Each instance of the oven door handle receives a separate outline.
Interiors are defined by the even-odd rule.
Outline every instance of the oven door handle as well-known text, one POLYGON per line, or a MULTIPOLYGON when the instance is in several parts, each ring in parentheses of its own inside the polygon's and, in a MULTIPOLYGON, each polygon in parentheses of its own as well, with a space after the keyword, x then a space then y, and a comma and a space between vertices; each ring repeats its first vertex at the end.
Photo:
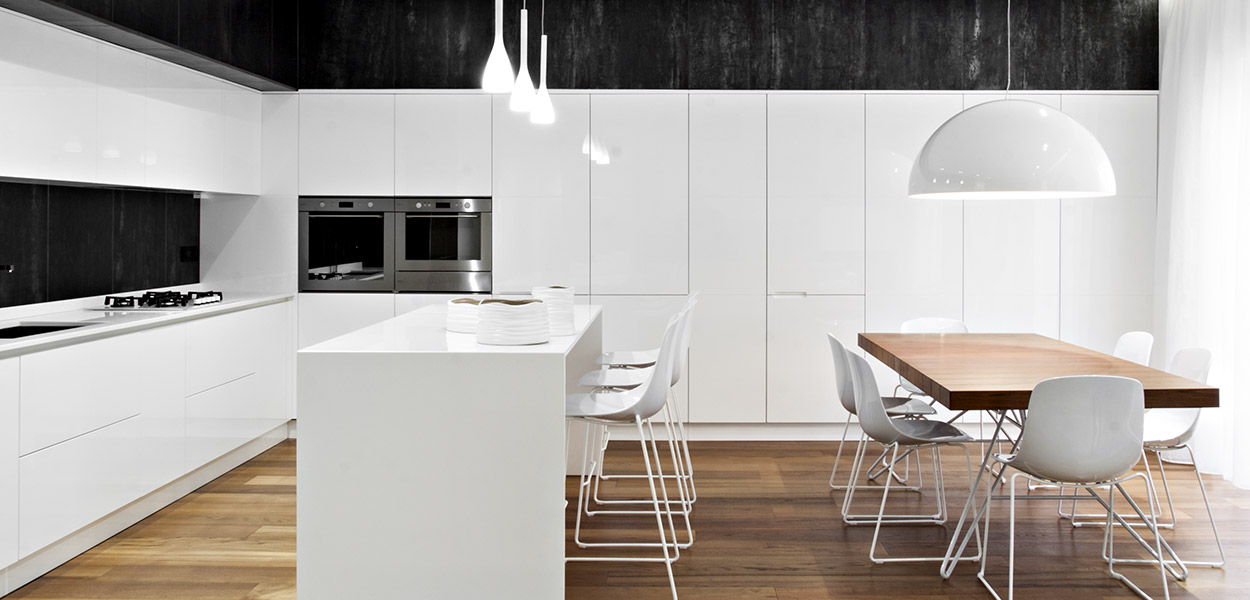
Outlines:
POLYGON ((309 214, 307 218, 350 218, 383 219, 384 215, 372 215, 350 214, 309 214))
POLYGON ((470 218, 475 219, 480 216, 476 214, 405 214, 406 219, 442 218, 450 218, 454 219, 465 218, 470 218))

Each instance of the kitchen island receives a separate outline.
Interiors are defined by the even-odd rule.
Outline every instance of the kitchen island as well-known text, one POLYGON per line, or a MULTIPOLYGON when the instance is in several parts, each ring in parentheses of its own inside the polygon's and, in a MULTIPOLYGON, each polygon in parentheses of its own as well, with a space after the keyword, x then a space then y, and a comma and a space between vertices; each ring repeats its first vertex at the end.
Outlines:
POLYGON ((354 598, 397 599, 562 598, 564 586, 564 478, 566 471, 564 394, 577 391, 576 379, 592 368, 602 350, 601 311, 596 305, 575 308, 575 333, 532 346, 480 346, 473 335, 447 332, 444 305, 427 307, 301 350, 297 358, 299 399, 297 583, 301 600, 354 598))

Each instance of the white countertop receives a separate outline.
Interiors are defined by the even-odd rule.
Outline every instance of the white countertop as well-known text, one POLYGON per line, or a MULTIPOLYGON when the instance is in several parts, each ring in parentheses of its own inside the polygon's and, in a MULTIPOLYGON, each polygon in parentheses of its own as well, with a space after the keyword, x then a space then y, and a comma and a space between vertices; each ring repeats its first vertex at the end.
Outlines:
POLYGON ((0 359, 158 327, 291 300, 292 294, 260 295, 235 294, 222 302, 201 307, 177 311, 149 311, 145 312, 103 311, 83 308, 0 321, 0 328, 24 324, 46 324, 89 323, 89 325, 59 332, 41 334, 15 339, 0 339, 0 359))
POLYGON ((574 306, 575 334, 563 336, 552 336, 548 343, 519 346, 502 346, 478 344, 475 335, 449 332, 445 326, 447 308, 444 303, 423 308, 302 349, 300 353, 436 353, 491 354, 567 354, 580 338, 594 319, 601 311, 601 306, 574 306))

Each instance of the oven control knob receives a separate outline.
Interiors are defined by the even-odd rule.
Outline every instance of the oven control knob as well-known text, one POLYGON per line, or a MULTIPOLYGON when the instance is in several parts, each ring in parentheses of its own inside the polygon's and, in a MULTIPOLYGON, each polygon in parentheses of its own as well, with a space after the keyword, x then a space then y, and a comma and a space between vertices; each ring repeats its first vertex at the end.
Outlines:
POLYGON ((422 206, 423 206, 421 202, 414 203, 416 208, 422 208, 422 206))
POLYGON ((464 209, 470 209, 471 207, 471 203, 467 200, 463 202, 464 209))
POLYGON ((325 207, 325 203, 320 201, 319 206, 320 207, 324 208, 325 207))
POLYGON ((368 202, 367 205, 369 207, 373 207, 374 205, 374 203, 372 202, 368 202))

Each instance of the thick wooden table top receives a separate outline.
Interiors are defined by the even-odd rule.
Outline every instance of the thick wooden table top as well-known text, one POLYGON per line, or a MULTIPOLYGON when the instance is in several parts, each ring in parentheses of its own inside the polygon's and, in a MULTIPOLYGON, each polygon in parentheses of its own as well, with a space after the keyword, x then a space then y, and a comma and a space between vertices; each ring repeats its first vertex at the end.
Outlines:
POLYGON ((1145 392, 1145 406, 1149 408, 1213 407, 1219 404, 1219 390, 1184 378, 1091 350, 1035 334, 926 334, 864 333, 858 337, 860 347, 949 408, 955 410, 981 410, 1026 409, 1031 391, 1038 382, 1052 377, 1095 374, 1131 377, 1142 382, 1145 392))

